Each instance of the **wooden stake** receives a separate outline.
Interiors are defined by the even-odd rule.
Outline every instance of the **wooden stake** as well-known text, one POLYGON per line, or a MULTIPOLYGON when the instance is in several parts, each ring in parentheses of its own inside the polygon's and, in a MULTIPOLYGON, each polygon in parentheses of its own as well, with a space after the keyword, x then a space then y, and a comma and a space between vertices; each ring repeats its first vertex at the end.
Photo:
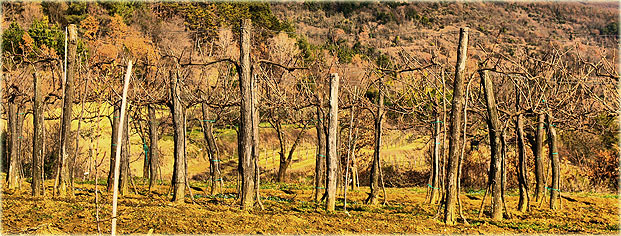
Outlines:
POLYGON ((121 146, 124 127, 125 121, 124 123, 125 118, 128 88, 131 75, 132 67, 132 61, 131 58, 128 62, 127 70, 125 77, 122 97, 121 110, 119 126, 115 135, 117 136, 117 140, 116 151, 114 171, 113 203, 112 216, 111 235, 116 235, 117 211, 118 188, 119 182, 121 154, 121 146))
POLYGON ((327 170, 327 180, 326 193, 327 197, 326 206, 326 211, 334 211, 335 207, 337 184, 337 177, 336 175, 338 162, 337 149, 338 121, 338 97, 339 77, 337 73, 332 73, 330 80, 330 96, 329 117, 327 145, 328 152, 326 164, 327 170))

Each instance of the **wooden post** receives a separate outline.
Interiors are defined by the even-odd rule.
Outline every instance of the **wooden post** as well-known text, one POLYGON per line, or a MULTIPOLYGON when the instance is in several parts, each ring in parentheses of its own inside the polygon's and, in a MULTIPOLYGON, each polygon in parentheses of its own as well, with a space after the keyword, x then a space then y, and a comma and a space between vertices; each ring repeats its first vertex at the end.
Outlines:
POLYGON ((451 121, 449 135, 449 146, 447 172, 447 184, 445 188, 446 193, 445 198, 444 222, 449 225, 454 225, 456 221, 455 212, 455 207, 457 200, 457 194, 458 163, 460 156, 460 152, 461 132, 463 116, 462 112, 464 104, 464 76, 466 64, 468 37, 468 28, 461 28, 459 41, 455 74, 453 98, 453 104, 451 112, 451 121))
POLYGON ((250 19, 243 19, 241 24, 240 55, 240 89, 241 97, 240 110, 239 149, 238 153, 239 161, 239 169, 242 181, 241 196, 241 206, 243 210, 247 210, 254 206, 255 190, 255 163, 253 160, 253 154, 252 150, 254 146, 253 140, 253 123, 252 110, 253 106, 252 93, 252 87, 250 65, 250 41, 251 23, 250 19))
POLYGON ((489 131, 491 156, 491 160, 490 169, 488 175, 488 185, 492 185, 492 220, 501 220, 503 216, 502 201, 501 151, 501 136, 500 124, 495 97, 493 89, 493 82, 489 77, 487 71, 480 71, 481 83, 485 93, 488 118, 487 122, 489 131))
POLYGON ((68 156, 67 151, 69 147, 68 146, 69 133, 71 132, 72 111, 74 92, 74 88, 75 72, 77 68, 76 52, 77 50, 77 27, 72 23, 68 28, 68 40, 69 44, 67 54, 67 67, 65 85, 64 87, 63 110, 61 126, 60 147, 60 151, 59 160, 57 166, 57 181, 58 185, 54 191, 63 197, 67 192, 67 187, 71 187, 69 174, 68 156))
POLYGON ((330 92, 329 115, 327 146, 327 159, 326 163, 327 171, 327 183, 326 192, 327 196, 326 209, 328 211, 334 211, 335 207, 337 184, 337 167, 338 163, 337 148, 338 122, 338 100, 339 78, 338 73, 332 73, 330 80, 330 92))
POLYGON ((544 131, 545 127, 544 126, 545 114, 538 114, 537 119, 537 128, 536 132, 535 143, 533 147, 535 162, 535 178, 536 182, 535 191, 535 201, 538 202, 542 201, 545 192, 544 185, 545 187, 544 172, 543 149, 544 131))
POLYGON ((548 131, 548 136, 549 158, 551 161, 552 180, 550 191, 550 209, 559 209, 560 191, 560 160, 557 147, 556 140, 556 134, 555 125, 552 124, 552 117, 550 114, 546 114, 546 123, 548 131))
POLYGON ((34 114, 33 123, 33 139, 32 180, 31 189, 32 187, 32 195, 36 197, 44 195, 43 171, 44 153, 43 149, 44 147, 44 128, 43 104, 41 90, 41 83, 36 72, 33 73, 34 85, 34 99, 33 110, 34 114))
POLYGON ((178 203, 183 203, 185 194, 185 147, 184 143, 185 135, 183 111, 184 108, 180 99, 179 76, 179 72, 171 70, 170 73, 171 104, 171 109, 173 120, 173 131, 174 149, 173 153, 174 157, 174 173, 171 182, 173 190, 173 196, 172 201, 178 203))
MULTIPOLYGON (((111 230, 111 235, 116 235, 117 211, 117 206, 119 179, 120 172, 121 152, 121 145, 116 145, 114 172, 113 197, 112 221, 111 230)), ((123 131, 126 117, 125 118, 126 112, 127 94, 128 90, 129 82, 131 76, 132 66, 132 60, 130 59, 128 63, 126 74, 124 81, 123 91, 122 98, 120 115, 119 128, 115 134, 116 136, 117 144, 121 144, 123 135, 123 131)))

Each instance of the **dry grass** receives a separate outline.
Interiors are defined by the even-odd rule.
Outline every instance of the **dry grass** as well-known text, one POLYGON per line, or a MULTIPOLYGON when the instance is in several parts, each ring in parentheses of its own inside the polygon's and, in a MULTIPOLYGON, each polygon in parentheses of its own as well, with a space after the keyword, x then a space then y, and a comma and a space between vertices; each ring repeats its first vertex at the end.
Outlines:
MULTIPOLYGON (((465 216, 471 225, 460 223, 454 226, 447 226, 434 218, 437 206, 424 204, 425 188, 387 188, 389 203, 385 206, 370 206, 361 204, 368 189, 348 193, 348 213, 342 212, 342 197, 337 203, 337 213, 326 213, 321 206, 310 201, 312 190, 311 186, 291 185, 266 185, 261 191, 265 210, 241 211, 236 204, 234 188, 225 188, 225 194, 209 196, 193 191, 197 196, 196 204, 192 204, 188 197, 183 205, 171 205, 170 197, 165 195, 168 186, 160 186, 148 197, 145 189, 139 188, 140 195, 131 194, 121 197, 119 205, 119 232, 125 234, 144 234, 151 230, 157 234, 235 233, 244 234, 309 234, 328 233, 332 234, 411 233, 433 234, 444 233, 588 233, 619 234, 619 209, 617 195, 563 194, 579 201, 573 202, 563 201, 563 209, 556 211, 535 207, 528 213, 516 213, 517 196, 507 196, 507 203, 513 217, 499 222, 491 221, 487 218, 477 218, 480 201, 474 198, 482 198, 481 193, 462 194, 465 216), (294 194, 288 194, 280 189, 290 189, 294 194)), ((95 217, 94 184, 78 184, 75 198, 63 198, 33 199, 27 191, 15 192, 3 191, 2 234, 30 233, 45 234, 75 233, 79 234, 98 233, 95 217)), ((111 205, 111 194, 101 192, 100 197, 100 226, 102 234, 109 232, 111 205)))

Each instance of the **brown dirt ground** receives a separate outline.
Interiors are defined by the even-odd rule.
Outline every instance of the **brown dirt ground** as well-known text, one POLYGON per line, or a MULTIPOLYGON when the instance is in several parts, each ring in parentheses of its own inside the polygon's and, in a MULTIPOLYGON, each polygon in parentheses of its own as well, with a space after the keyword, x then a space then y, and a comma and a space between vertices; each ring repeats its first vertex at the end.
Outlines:
MULTIPOLYGON (((513 217, 496 223, 485 216, 478 219, 478 209, 481 201, 473 198, 482 198, 482 194, 461 194, 464 214, 470 224, 466 225, 461 221, 455 226, 444 225, 439 219, 433 219, 438 206, 425 204, 425 188, 412 188, 388 189, 388 206, 370 206, 361 204, 369 188, 348 192, 348 213, 342 211, 343 201, 337 201, 337 213, 326 213, 321 207, 310 201, 312 190, 305 186, 294 188, 288 187, 293 193, 286 193, 277 186, 272 189, 261 189, 265 210, 256 209, 250 212, 241 211, 233 198, 235 188, 224 188, 226 194, 215 197, 198 196, 194 205, 187 196, 185 204, 175 205, 169 202, 171 196, 161 195, 167 191, 167 185, 155 189, 156 194, 147 197, 145 189, 138 188, 139 194, 129 194, 119 198, 119 210, 118 231, 123 234, 145 234, 150 231, 155 234, 341 234, 384 234, 395 233, 418 234, 443 234, 447 233, 472 234, 536 233, 619 234, 619 201, 614 195, 562 193, 578 201, 573 202, 563 199, 563 209, 554 211, 534 205, 529 213, 521 213, 515 210, 518 196, 507 196, 507 204, 513 217)), ((45 234, 92 234, 98 232, 94 188, 93 184, 76 184, 76 197, 37 199, 30 197, 28 187, 21 191, 2 191, 2 234, 20 234, 24 233, 45 234)), ((110 233, 111 195, 103 191, 99 196, 99 226, 102 233, 110 233)), ((194 194, 205 194, 194 190, 194 194)), ((100 185, 98 189, 106 189, 100 185)))

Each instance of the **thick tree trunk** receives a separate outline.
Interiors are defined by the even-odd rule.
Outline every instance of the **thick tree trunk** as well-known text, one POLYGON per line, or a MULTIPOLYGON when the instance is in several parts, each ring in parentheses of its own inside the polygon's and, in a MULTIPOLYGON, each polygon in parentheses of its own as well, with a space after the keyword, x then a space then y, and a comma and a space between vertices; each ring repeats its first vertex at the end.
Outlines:
POLYGON ((275 127, 278 135, 280 146, 280 160, 278 173, 277 178, 277 182, 286 182, 286 172, 292 161, 293 156, 296 149, 298 147, 302 137, 306 130, 308 123, 305 123, 301 130, 297 135, 295 140, 288 152, 287 153, 284 132, 280 121, 271 122, 276 125, 275 127))
POLYGON ((21 180, 20 171, 20 158, 18 154, 18 143, 21 135, 18 131, 18 120, 20 115, 18 113, 15 102, 15 96, 11 96, 11 97, 8 101, 8 141, 6 146, 8 150, 6 151, 8 158, 7 162, 9 163, 8 167, 7 176, 7 187, 10 189, 19 189, 21 180))
POLYGON ((335 73, 331 75, 330 82, 330 91, 329 116, 327 146, 327 158, 326 163, 327 171, 326 198, 327 196, 326 207, 326 211, 334 211, 335 207, 337 184, 337 169, 338 165, 337 146, 338 124, 338 100, 339 78, 338 74, 335 73))
POLYGON ((449 225, 455 224, 456 220, 455 207, 458 195, 457 190, 458 166, 460 155, 460 140, 463 116, 464 98, 464 76, 467 56, 468 34, 468 28, 461 28, 458 49, 453 90, 453 103, 451 111, 451 122, 449 134, 449 146, 447 172, 447 183, 445 187, 445 201, 444 222, 449 225))
POLYGON ((250 19, 242 19, 240 46, 240 92, 241 96, 240 113, 239 150, 238 149, 239 161, 239 171, 241 178, 241 206, 243 210, 248 210, 253 207, 256 195, 255 190, 255 163, 252 152, 253 142, 252 93, 252 87, 250 61, 250 41, 251 23, 250 19))
POLYGON ((41 84, 39 79, 36 73, 33 73, 34 83, 34 99, 33 110, 34 114, 33 123, 33 148, 32 171, 32 182, 31 187, 33 196, 42 196, 44 193, 44 188, 43 177, 44 171, 43 167, 44 155, 43 150, 44 140, 43 131, 44 127, 43 104, 41 90, 41 84))
POLYGON ((434 204, 438 203, 440 193, 439 178, 439 170, 440 148, 440 124, 439 117, 436 116, 436 121, 435 119, 434 125, 433 138, 434 136, 433 145, 432 163, 431 182, 431 192, 429 200, 429 203, 434 204))
POLYGON ((155 113, 155 109, 152 105, 148 105, 147 109, 148 109, 149 133, 149 141, 150 145, 149 150, 149 169, 150 167, 149 176, 149 190, 153 187, 155 181, 159 178, 158 173, 159 160, 158 135, 158 125, 157 120, 155 113))
POLYGON ((546 116, 546 121, 548 132, 549 158, 551 161, 552 179, 552 183, 550 197, 550 209, 559 209, 560 193, 560 159, 558 153, 556 139, 556 134, 555 125, 552 124, 552 117, 549 113, 546 116))
POLYGON ((173 120, 174 157, 174 172, 173 179, 171 180, 173 191, 173 196, 172 201, 178 203, 183 203, 185 195, 185 162, 184 141, 185 137, 183 111, 184 108, 180 99, 179 74, 171 70, 170 72, 171 104, 171 111, 173 120))
POLYGON ((284 155, 281 155, 281 159, 280 159, 278 172, 277 177, 277 182, 284 182, 286 178, 285 175, 286 175, 286 171, 288 168, 290 164, 291 160, 284 157, 284 155))
POLYGON ((208 158, 210 162, 210 168, 211 188, 210 192, 213 196, 215 189, 217 180, 221 182, 219 153, 216 145, 215 140, 213 133, 213 122, 215 122, 215 118, 209 118, 209 111, 208 104, 201 104, 202 118, 203 116, 204 137, 207 143, 208 158))
POLYGON ((539 114, 537 120, 537 128, 536 133, 535 142, 532 148, 534 153, 535 163, 535 179, 536 183, 535 192, 535 201, 539 202, 543 200, 545 183, 544 178, 543 142, 544 138, 544 124, 545 114, 539 114))
POLYGON ((373 159, 371 168, 370 181, 370 189, 371 191, 366 201, 367 204, 376 205, 378 202, 378 197, 380 189, 379 186, 381 162, 380 150, 381 146, 382 134, 382 122, 384 114, 383 107, 384 103, 383 86, 382 78, 381 77, 379 82, 378 97, 378 105, 377 112, 375 116, 374 145, 373 159))
POLYGON ((67 75, 65 85, 63 111, 61 126, 60 145, 60 154, 57 166, 57 187, 54 191, 61 196, 67 195, 67 188, 72 186, 69 182, 70 178, 68 154, 69 146, 69 134, 71 130, 72 113, 72 109, 74 93, 74 87, 75 73, 77 69, 76 50, 77 52, 77 29, 75 25, 71 24, 68 28, 68 38, 69 46, 67 54, 68 61, 67 62, 67 75))
POLYGON ((492 185, 492 220, 501 220, 503 216, 502 199, 502 192, 501 153, 502 149, 501 144, 500 122, 498 118, 498 114, 494 91, 493 82, 489 77, 487 71, 480 71, 481 83, 484 90, 486 101, 488 119, 487 120, 490 140, 491 162, 488 177, 488 185, 492 185))
POLYGON ((524 139, 524 128, 523 115, 519 114, 517 117, 516 126, 516 134, 518 146, 518 163, 517 170, 520 198, 519 196, 518 209, 519 211, 524 212, 528 209, 529 202, 528 189, 528 185, 526 155, 526 149, 524 139))
POLYGON ((326 178, 326 172, 325 168, 326 164, 326 138, 324 124, 324 118, 321 106, 323 100, 317 97, 319 105, 317 106, 316 111, 317 121, 316 125, 317 139, 317 152, 315 170, 315 191, 314 200, 319 201, 323 192, 319 190, 325 189, 326 178))

